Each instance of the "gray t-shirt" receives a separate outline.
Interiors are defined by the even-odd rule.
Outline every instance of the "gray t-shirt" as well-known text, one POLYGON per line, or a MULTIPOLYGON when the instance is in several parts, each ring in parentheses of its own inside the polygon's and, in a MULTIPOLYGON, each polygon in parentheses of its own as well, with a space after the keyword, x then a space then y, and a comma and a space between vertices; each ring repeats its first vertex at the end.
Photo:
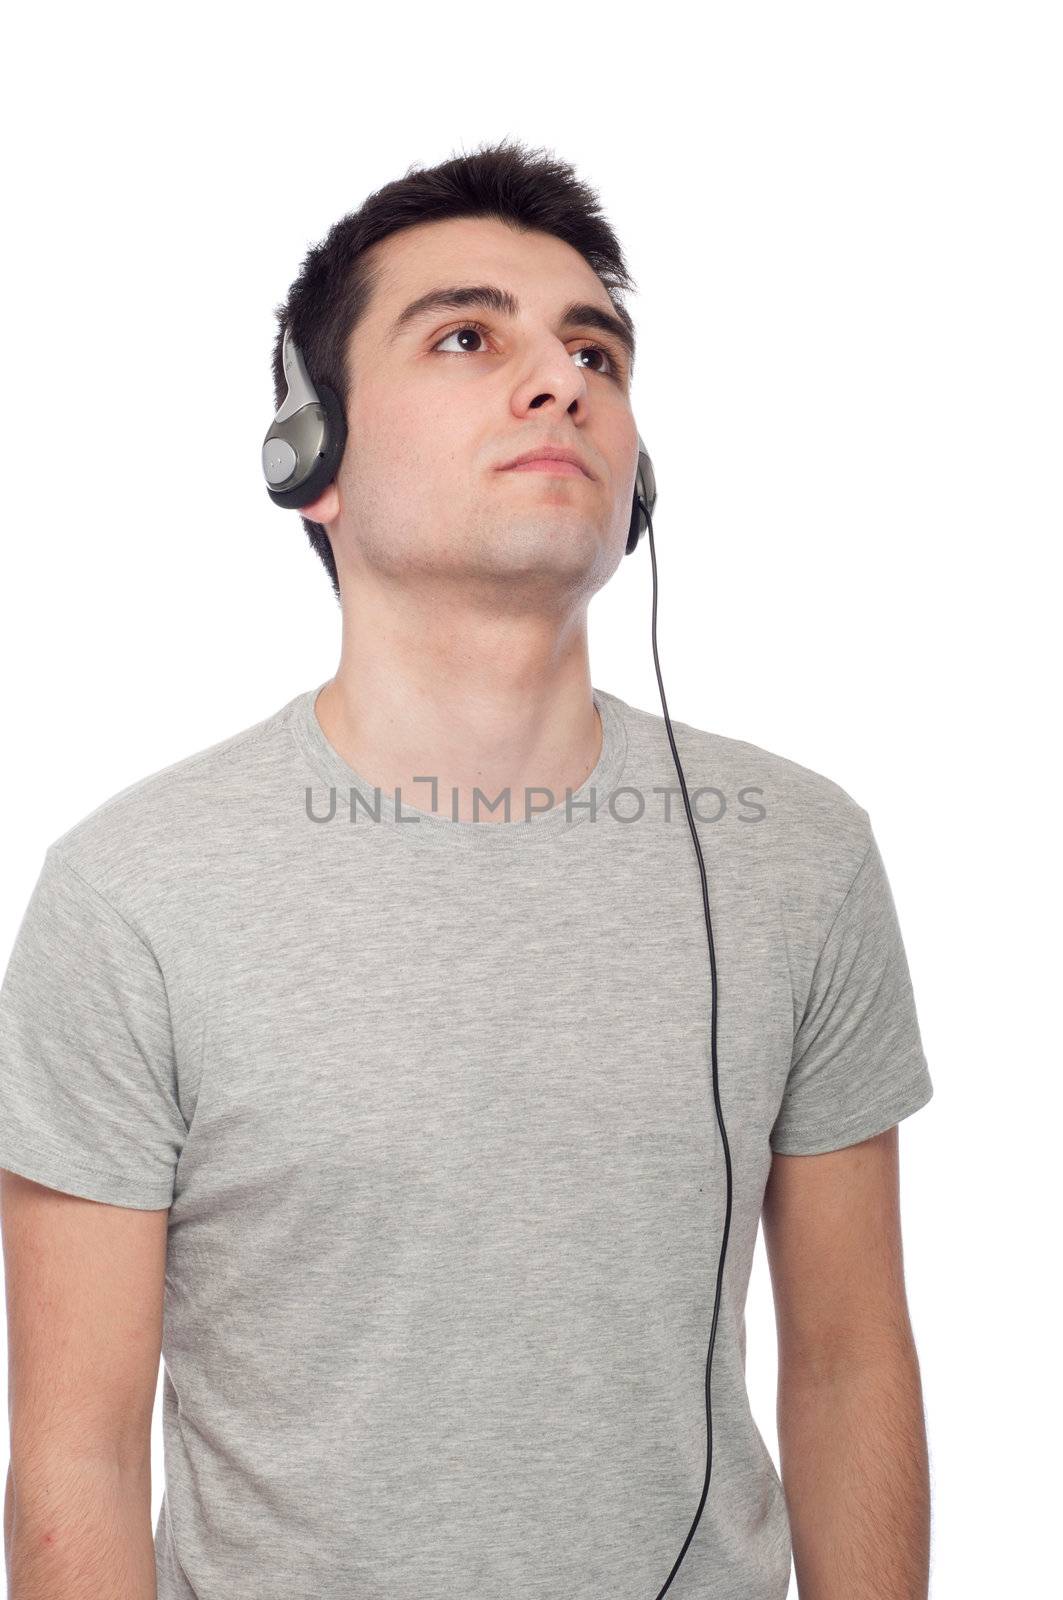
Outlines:
MULTIPOLYGON (((654 1600, 697 1510, 706 1464, 705 1367, 726 1198, 724 1158, 712 1099, 709 962, 698 866, 663 720, 595 687, 605 737, 598 765, 571 798, 512 794, 511 821, 454 821, 443 792, 388 793, 373 790, 329 744, 313 710, 320 684, 254 725, 115 794, 49 845, 0 990, 0 1165, 64 1191, 127 1208, 170 1208, 162 1358, 165 1494, 155 1530, 159 1600, 454 1600, 454 1595, 654 1600)), ((932 1095, 895 908, 867 813, 832 781, 761 748, 672 721, 705 855, 718 963, 720 1092, 733 1163, 734 1204, 712 1376, 713 1476, 699 1525, 669 1592, 680 1600, 784 1600, 791 1557, 785 1496, 746 1395, 744 1305, 771 1152, 817 1154, 873 1136, 923 1106, 932 1095)))

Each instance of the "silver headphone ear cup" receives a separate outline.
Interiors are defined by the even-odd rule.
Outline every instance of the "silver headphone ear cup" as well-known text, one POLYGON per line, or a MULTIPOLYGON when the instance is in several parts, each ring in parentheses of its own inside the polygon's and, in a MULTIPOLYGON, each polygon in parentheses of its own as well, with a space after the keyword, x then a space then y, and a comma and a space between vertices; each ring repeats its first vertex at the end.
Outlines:
POLYGON ((298 509, 316 500, 335 478, 345 449, 347 428, 343 406, 331 388, 323 384, 317 387, 315 400, 306 404, 278 426, 276 419, 263 446, 264 465, 267 452, 272 448, 282 461, 297 460, 304 470, 287 489, 267 486, 267 491, 275 504, 287 509, 298 509))
POLYGON ((292 336, 290 324, 285 325, 281 344, 282 366, 288 389, 262 444, 262 468, 270 498, 282 508, 298 509, 315 501, 334 479, 339 468, 348 435, 344 407, 333 390, 326 385, 314 386, 301 351, 292 336))
POLYGON ((639 450, 627 544, 625 554, 633 554, 648 525, 645 509, 648 505, 651 517, 654 511, 657 495, 655 476, 652 461, 640 434, 637 441, 639 450))
POLYGON ((639 502, 639 488, 636 482, 632 503, 631 513, 625 551, 626 556, 634 553, 644 530, 644 519, 639 502))

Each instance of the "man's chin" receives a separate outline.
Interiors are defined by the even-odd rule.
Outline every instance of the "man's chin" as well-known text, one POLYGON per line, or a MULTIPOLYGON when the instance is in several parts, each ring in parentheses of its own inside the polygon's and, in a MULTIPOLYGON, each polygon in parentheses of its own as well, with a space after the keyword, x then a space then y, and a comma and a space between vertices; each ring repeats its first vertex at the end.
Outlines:
POLYGON ((606 540, 604 531, 584 517, 532 523, 508 523, 495 529, 485 538, 478 541, 477 555, 484 564, 508 571, 521 570, 562 572, 585 568, 601 558, 606 540))
POLYGON ((562 521, 512 522, 483 531, 459 552, 455 551, 454 576, 459 582, 463 572, 468 582, 509 587, 510 591, 539 594, 580 592, 592 594, 608 580, 618 563, 606 532, 585 518, 562 521))

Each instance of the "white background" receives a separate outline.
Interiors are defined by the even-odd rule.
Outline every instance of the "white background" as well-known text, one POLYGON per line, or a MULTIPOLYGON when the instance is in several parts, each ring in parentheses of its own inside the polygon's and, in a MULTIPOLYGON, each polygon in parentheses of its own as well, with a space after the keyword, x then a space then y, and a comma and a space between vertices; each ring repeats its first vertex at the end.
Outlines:
MULTIPOLYGON (((760 744, 831 776, 871 812, 904 931, 936 1097, 901 1128, 905 1265, 926 1398, 934 1491, 932 1594, 945 1599, 1045 1593, 1058 1571, 1058 1327, 1050 1299, 1057 1275, 1058 1028, 1048 1026, 1059 912, 1052 576, 1060 530, 1061 318, 1059 12, 1047 4, 840 4, 611 8, 384 7, 385 23, 352 8, 52 6, 10 24, 5 79, 4 532, 0 637, 5 781, 0 796, 0 952, 6 958, 48 842, 119 788, 266 716, 336 666, 340 612, 297 518, 267 500, 258 455, 274 407, 269 369, 274 313, 310 244, 382 182, 506 134, 554 151, 595 187, 630 259, 640 351, 632 398, 658 473, 659 650, 671 717, 760 744)), ((647 540, 591 605, 592 681, 659 713, 650 642, 651 573, 647 540)), ((774 1325, 761 1245, 747 1307, 751 1403, 776 1462, 774 1325)), ((162 1495, 161 1433, 156 1413, 154 1512, 162 1495)))

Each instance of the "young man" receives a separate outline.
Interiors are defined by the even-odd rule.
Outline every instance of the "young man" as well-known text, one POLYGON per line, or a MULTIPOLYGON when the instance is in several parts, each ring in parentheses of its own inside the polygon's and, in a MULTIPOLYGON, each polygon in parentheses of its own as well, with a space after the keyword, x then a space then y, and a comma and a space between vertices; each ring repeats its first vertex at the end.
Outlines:
POLYGON ((290 329, 311 380, 341 396, 349 436, 337 471, 303 515, 343 606, 337 672, 255 725, 116 794, 49 845, 0 995, 0 1155, 10 1348, 11 1456, 5 1535, 13 1600, 69 1595, 196 1600, 609 1596, 784 1600, 793 1550, 805 1600, 914 1600, 927 1594, 930 1507, 921 1390, 901 1271, 896 1125, 932 1096, 891 893, 866 812, 829 779, 752 745, 674 724, 707 876, 717 968, 719 1126, 713 1091, 709 949, 698 863, 664 721, 590 683, 586 607, 624 558, 638 457, 624 260, 590 193, 562 163, 507 142, 389 184, 312 250, 281 314, 272 370, 283 401, 282 328, 290 329), (746 1286, 762 1214, 778 1312, 781 1481, 750 1411, 744 1379, 746 1286), (166 1489, 156 1528, 150 1522, 150 1425, 161 1348, 166 1489))

